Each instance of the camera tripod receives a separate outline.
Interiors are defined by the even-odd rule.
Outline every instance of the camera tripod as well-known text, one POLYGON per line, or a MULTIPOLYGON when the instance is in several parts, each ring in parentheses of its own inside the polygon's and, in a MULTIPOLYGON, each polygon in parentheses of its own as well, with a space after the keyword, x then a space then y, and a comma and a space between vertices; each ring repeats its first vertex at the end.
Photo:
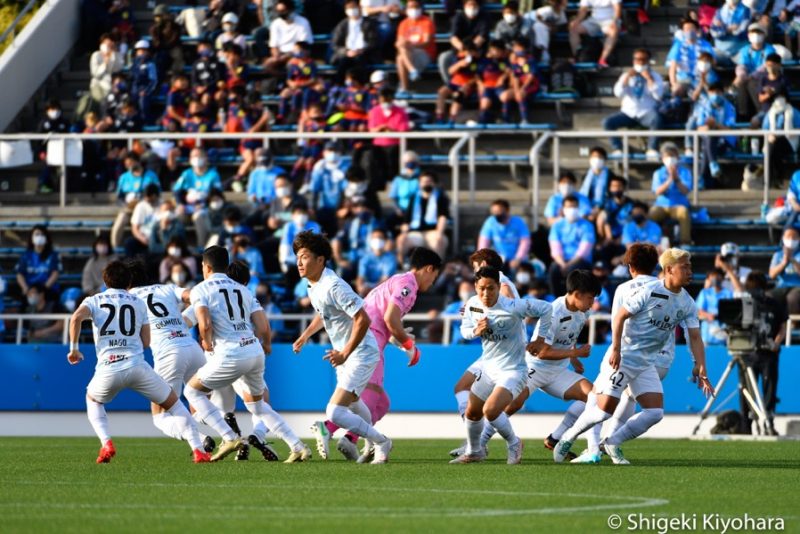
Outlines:
MULTIPOLYGON (((752 368, 744 361, 744 357, 751 353, 731 351, 731 358, 714 390, 716 394, 722 390, 734 367, 738 366, 744 370, 745 384, 739 383, 738 388, 740 395, 743 395, 748 405, 757 418, 757 430, 759 435, 767 435, 769 421, 762 396, 752 368)), ((711 396, 700 414, 700 418, 691 435, 696 435, 702 423, 707 417, 713 405, 717 400, 716 396, 711 396)), ((746 417, 747 413, 741 416, 746 417)))

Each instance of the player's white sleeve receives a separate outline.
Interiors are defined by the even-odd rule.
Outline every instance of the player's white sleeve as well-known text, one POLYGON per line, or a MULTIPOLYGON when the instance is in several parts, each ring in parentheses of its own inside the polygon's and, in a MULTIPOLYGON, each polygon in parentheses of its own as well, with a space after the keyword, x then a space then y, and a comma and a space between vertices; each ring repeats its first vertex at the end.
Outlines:
POLYGON ((462 336, 465 340, 471 340, 477 337, 474 333, 475 325, 475 321, 471 311, 470 303, 468 302, 465 307, 460 327, 460 331, 462 336))
POLYGON ((332 303, 336 308, 346 313, 349 317, 354 318, 359 311, 363 306, 363 300, 354 292, 350 286, 343 281, 333 284, 327 298, 328 302, 332 303))
POLYGON ((192 328, 197 325, 197 318, 196 313, 193 306, 189 306, 182 312, 182 317, 188 328, 192 328))
POLYGON ((690 309, 688 314, 684 320, 685 328, 690 329, 694 329, 700 327, 698 314, 696 305, 692 299, 690 309))
POLYGON ((514 312, 522 317, 538 318, 537 328, 541 332, 548 332, 551 330, 552 310, 552 305, 545 301, 532 298, 515 299, 514 308, 514 312))
POLYGON ((622 307, 628 311, 632 316, 638 313, 643 309, 649 298, 652 291, 652 287, 644 286, 637 289, 627 296, 627 297, 622 303, 622 307))

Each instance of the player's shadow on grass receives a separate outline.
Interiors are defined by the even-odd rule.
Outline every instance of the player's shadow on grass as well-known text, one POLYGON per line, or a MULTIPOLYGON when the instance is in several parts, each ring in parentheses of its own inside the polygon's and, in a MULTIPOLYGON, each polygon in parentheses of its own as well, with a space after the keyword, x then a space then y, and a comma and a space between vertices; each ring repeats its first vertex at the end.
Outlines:
POLYGON ((704 459, 681 460, 683 459, 657 460, 632 460, 632 465, 646 467, 691 467, 695 468, 738 469, 800 469, 800 460, 758 460, 750 459, 746 460, 718 459, 702 458, 704 459))

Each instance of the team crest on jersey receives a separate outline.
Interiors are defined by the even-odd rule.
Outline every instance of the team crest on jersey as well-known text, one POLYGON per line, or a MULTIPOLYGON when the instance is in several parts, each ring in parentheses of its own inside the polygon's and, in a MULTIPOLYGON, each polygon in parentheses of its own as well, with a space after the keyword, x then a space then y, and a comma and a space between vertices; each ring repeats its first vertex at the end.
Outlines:
POLYGON ((401 291, 402 298, 403 297, 408 297, 410 294, 410 289, 406 287, 404 287, 401 291))
POLYGON ((501 319, 497 321, 496 325, 498 329, 504 329, 506 325, 505 320, 501 319))

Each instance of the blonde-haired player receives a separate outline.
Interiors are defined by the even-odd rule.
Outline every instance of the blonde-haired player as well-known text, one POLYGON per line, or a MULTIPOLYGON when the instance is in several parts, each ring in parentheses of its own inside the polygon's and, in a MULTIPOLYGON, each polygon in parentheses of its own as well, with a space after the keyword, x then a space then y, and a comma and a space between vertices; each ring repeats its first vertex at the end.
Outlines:
POLYGON ((615 464, 628 464, 620 448, 620 443, 640 436, 663 418, 663 388, 654 362, 679 323, 684 322, 688 330, 689 345, 695 364, 692 374, 705 395, 714 393, 707 376, 704 347, 700 334, 696 305, 684 288, 692 281, 690 254, 683 249, 671 248, 663 252, 659 259, 665 278, 644 285, 626 296, 612 319, 612 343, 607 352, 584 412, 564 435, 554 449, 553 454, 555 462, 562 462, 579 435, 612 416, 624 391, 628 386, 643 410, 632 417, 605 440, 605 449, 615 464))

